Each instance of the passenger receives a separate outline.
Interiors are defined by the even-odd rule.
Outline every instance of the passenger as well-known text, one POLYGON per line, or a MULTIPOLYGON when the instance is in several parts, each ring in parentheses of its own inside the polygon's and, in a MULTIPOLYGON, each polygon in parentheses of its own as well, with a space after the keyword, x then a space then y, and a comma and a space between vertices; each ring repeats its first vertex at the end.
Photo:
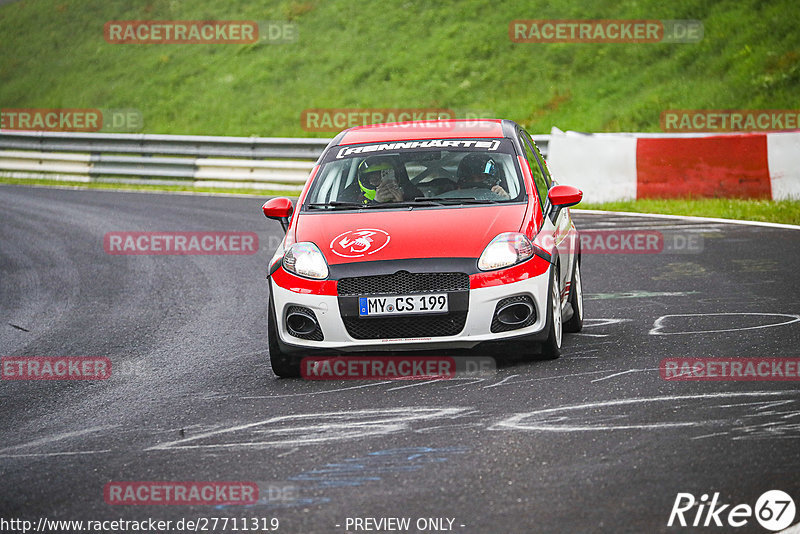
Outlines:
POLYGON ((458 189, 471 189, 476 188, 487 189, 505 199, 510 199, 509 195, 499 184, 498 168, 492 157, 481 154, 468 154, 462 158, 458 166, 457 173, 458 189))

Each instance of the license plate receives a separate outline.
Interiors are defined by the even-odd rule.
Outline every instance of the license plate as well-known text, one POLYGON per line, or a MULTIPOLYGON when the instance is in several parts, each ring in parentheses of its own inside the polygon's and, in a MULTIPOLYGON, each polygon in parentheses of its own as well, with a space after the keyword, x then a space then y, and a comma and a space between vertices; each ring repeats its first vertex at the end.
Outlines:
POLYGON ((381 297, 359 297, 359 313, 360 317, 395 315, 437 313, 448 313, 448 294, 426 294, 424 295, 408 295, 381 297))

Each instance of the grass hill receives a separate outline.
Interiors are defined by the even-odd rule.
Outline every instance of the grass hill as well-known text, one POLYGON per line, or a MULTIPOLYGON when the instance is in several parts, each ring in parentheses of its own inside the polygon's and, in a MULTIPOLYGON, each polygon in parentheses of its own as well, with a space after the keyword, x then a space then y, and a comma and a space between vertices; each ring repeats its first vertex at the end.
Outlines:
POLYGON ((406 0, 311 0, 307 1, 241 0, 17 0, 0 6, 0 108, 92 108, 141 110, 145 133, 330 137, 333 133, 310 133, 301 128, 300 113, 311 108, 448 108, 460 114, 486 114, 517 120, 535 133, 548 133, 551 126, 582 131, 660 131, 659 114, 665 109, 798 109, 800 81, 800 5, 794 0, 580 0, 576 1, 406 0), (512 43, 508 35, 509 22, 516 19, 698 19, 704 24, 704 38, 698 43, 666 44, 512 43), (298 41, 284 44, 109 44, 103 37, 103 26, 108 20, 279 20, 297 23, 298 41))

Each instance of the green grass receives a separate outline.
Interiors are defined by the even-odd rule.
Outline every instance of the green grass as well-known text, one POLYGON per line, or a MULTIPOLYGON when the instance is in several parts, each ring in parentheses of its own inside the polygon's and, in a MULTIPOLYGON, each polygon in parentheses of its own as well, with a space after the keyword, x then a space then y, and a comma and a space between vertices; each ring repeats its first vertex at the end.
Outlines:
MULTIPOLYGON (((576 0, 494 2, 490 0, 405 0, 401 2, 326 0, 208 0, 184 3, 175 0, 24 0, 0 5, 0 108, 87 108, 140 110, 144 120, 143 133, 249 136, 330 137, 334 132, 306 133, 299 120, 303 110, 314 108, 449 108, 461 116, 468 114, 515 119, 533 133, 549 133, 551 127, 591 132, 660 131, 660 112, 670 109, 797 109, 800 83, 800 32, 796 28, 800 7, 795 0, 576 0), (509 22, 516 19, 698 19, 704 24, 704 40, 691 44, 516 44, 508 38, 509 22), (110 44, 103 39, 103 25, 109 20, 283 20, 298 24, 298 42, 285 44, 132 45, 110 44)), ((763 220, 799 224, 798 203, 714 199, 619 202, 591 207, 606 209, 763 220)), ((1 182, 111 189, 222 192, 261 195, 283 192, 153 186, 5 179, 1 182)))
MULTIPOLYGON (((800 225, 800 201, 796 200, 775 201, 763 200, 717 199, 673 199, 663 200, 645 199, 633 201, 622 201, 598 204, 580 204, 575 210, 586 209, 643 213, 652 213, 760 221, 800 225)), ((39 179, 17 179, 0 177, 0 183, 5 184, 35 186, 64 187, 78 189, 95 189, 137 191, 220 193, 265 197, 280 196, 296 197, 298 193, 286 191, 264 191, 248 189, 209 188, 188 186, 139 185, 81 182, 39 179)))
POLYGON ((297 197, 299 191, 279 191, 233 188, 195 187, 191 185, 172 185, 128 184, 71 181, 40 179, 23 179, 0 177, 0 184, 54 187, 77 189, 97 189, 123 191, 130 191, 181 192, 207 193, 222 194, 230 194, 269 197, 280 196, 297 197))
POLYGON ((641 199, 633 201, 621 201, 598 204, 580 204, 577 209, 591 209, 628 212, 681 215, 758 221, 800 225, 800 200, 784 200, 780 201, 768 200, 720 199, 641 199))
POLYGON ((0 107, 136 109, 143 113, 145 133, 329 137, 332 133, 308 133, 301 128, 300 113, 309 108, 449 108, 458 114, 483 113, 516 120, 535 133, 549 133, 551 126, 582 131, 659 131, 659 114, 666 109, 795 109, 800 81, 800 33, 796 28, 800 8, 795 0, 578 0, 494 2, 490 0, 397 1, 293 0, 209 0, 188 3, 171 0, 26 0, 0 5, 0 107), (698 19, 704 23, 704 40, 693 44, 516 44, 508 38, 508 22, 517 19, 698 19), (103 24, 109 20, 285 20, 298 24, 299 41, 287 44, 247 44, 162 45, 108 44, 103 37, 103 24))

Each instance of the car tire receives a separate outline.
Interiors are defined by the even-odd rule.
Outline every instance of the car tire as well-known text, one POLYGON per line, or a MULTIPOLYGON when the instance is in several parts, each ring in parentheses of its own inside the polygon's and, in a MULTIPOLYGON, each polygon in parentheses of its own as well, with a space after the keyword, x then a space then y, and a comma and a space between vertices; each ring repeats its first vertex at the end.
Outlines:
POLYGON ((556 268, 553 268, 551 277, 548 303, 547 310, 547 324, 546 329, 548 333, 548 337, 542 344, 542 351, 541 355, 542 359, 556 359, 560 356, 563 333, 563 327, 561 311, 561 307, 560 290, 558 286, 558 273, 556 268))
POLYGON ((268 321, 268 347, 271 366, 273 373, 279 377, 286 378, 295 378, 300 376, 300 363, 298 359, 284 352, 280 346, 277 330, 276 316, 272 297, 270 296, 269 302, 268 321))
POLYGON ((576 261, 571 284, 570 296, 568 301, 571 306, 573 313, 571 318, 563 324, 563 331, 570 333, 581 332, 583 324, 583 300, 582 285, 579 262, 576 261))

